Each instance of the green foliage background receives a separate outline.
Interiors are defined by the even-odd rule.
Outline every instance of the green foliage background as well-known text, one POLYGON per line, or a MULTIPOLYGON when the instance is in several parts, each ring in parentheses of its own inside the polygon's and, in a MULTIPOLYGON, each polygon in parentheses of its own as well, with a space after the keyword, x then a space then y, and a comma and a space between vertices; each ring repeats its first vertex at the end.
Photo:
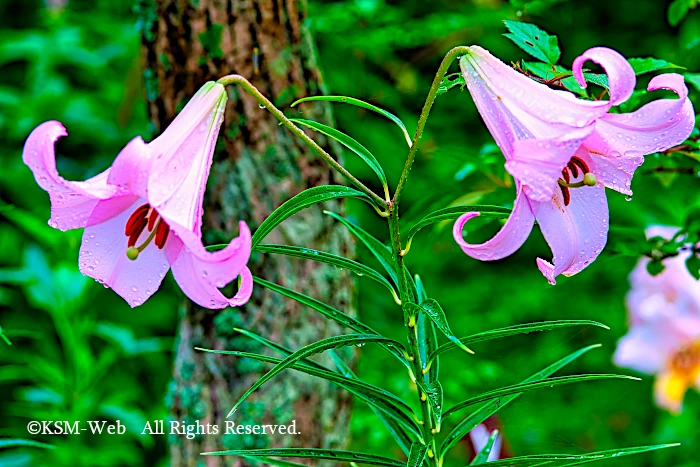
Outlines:
MULTIPOLYGON (((24 1, 0 0, 0 325, 14 345, 0 344, 0 437, 25 437, 28 420, 121 419, 129 428, 125 436, 73 436, 42 439, 59 447, 51 451, 16 449, 0 451, 0 465, 165 465, 166 438, 139 434, 146 420, 165 419, 173 342, 181 294, 171 280, 138 311, 131 310, 118 296, 79 274, 76 261, 81 232, 61 233, 48 228, 49 201, 21 160, 21 147, 30 130, 47 119, 61 120, 70 134, 58 143, 59 169, 66 178, 81 180, 104 169, 128 140, 137 135, 152 136, 145 112, 143 79, 139 54, 139 23, 148 20, 148 1, 24 1)), ((608 191, 612 229, 608 248, 595 263, 574 278, 563 278, 552 288, 536 269, 534 258, 551 255, 537 228, 524 247, 509 259, 486 265, 464 256, 453 242, 449 223, 419 233, 406 260, 410 269, 421 274, 429 295, 439 299, 458 335, 527 322, 554 319, 594 319, 610 325, 611 332, 593 328, 549 332, 474 345, 475 357, 452 351, 441 363, 447 405, 484 390, 515 383, 575 349, 598 342, 604 345, 567 369, 572 373, 616 372, 610 361, 616 342, 627 330, 624 297, 636 258, 616 253, 638 239, 648 224, 680 225, 699 206, 697 164, 686 157, 649 156, 633 182, 634 199, 608 191), (690 174, 649 173, 658 166, 687 168, 690 174)), ((503 19, 532 21, 559 38, 564 65, 586 49, 599 44, 615 48, 628 57, 655 56, 696 71, 700 71, 700 11, 693 10, 680 22, 677 11, 692 0, 674 2, 669 26, 666 1, 480 0, 462 1, 310 0, 310 13, 329 91, 368 100, 399 115, 412 131, 434 73, 444 53, 455 45, 480 44, 507 62, 528 58, 504 36, 503 19)), ((643 382, 595 382, 527 393, 499 413, 510 449, 518 455, 551 452, 579 453, 632 445, 679 442, 684 446, 622 460, 626 466, 698 466, 700 396, 690 391, 682 416, 671 416, 652 405, 652 379, 645 377, 643 382)), ((402 216, 407 226, 431 210, 451 204, 484 203, 509 206, 514 189, 493 182, 503 177, 502 161, 486 144, 492 141, 467 93, 454 89, 437 100, 403 201, 402 216)), ((405 141, 393 124, 355 107, 337 105, 338 126, 377 154, 394 188, 406 154, 405 141)), ((381 286, 359 278, 360 317, 387 336, 403 339, 402 313, 381 286)), ((379 350, 363 347, 358 370, 359 376, 413 400, 407 375, 379 350)), ((357 403, 353 418, 353 448, 388 455, 392 440, 364 405, 357 403)), ((368 231, 386 240, 385 222, 363 206, 351 204, 351 216, 368 231)), ((346 155, 348 169, 370 184, 374 175, 356 158, 346 155)), ((469 236, 483 240, 498 230, 498 223, 491 220, 469 236)), ((455 449, 449 464, 465 461, 465 446, 455 449)), ((360 261, 372 262, 371 256, 359 247, 360 261)), ((697 91, 692 97, 697 110, 700 106, 697 91)))

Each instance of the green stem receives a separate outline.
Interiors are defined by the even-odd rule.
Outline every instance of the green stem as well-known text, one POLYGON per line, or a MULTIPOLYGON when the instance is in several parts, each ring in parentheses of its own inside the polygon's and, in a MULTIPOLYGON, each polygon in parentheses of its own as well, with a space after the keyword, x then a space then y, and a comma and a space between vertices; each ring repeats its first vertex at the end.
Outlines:
POLYGON ((396 191, 393 198, 393 204, 398 206, 401 195, 407 178, 416 155, 418 146, 424 130, 426 122, 435 99, 442 80, 450 66, 456 57, 469 53, 469 47, 465 46, 460 46, 452 49, 445 55, 435 77, 420 115, 418 123, 404 168, 398 183, 396 191))
POLYGON ((368 195, 382 210, 386 210, 387 206, 387 201, 383 199, 366 186, 349 172, 329 154, 292 122, 268 99, 251 83, 242 76, 233 74, 223 77, 216 82, 225 86, 230 85, 238 85, 257 100, 260 106, 263 106, 279 120, 281 124, 288 128, 292 133, 303 141, 316 153, 335 169, 359 190, 368 195))
MULTIPOLYGON (((388 220, 391 242, 392 254, 396 261, 400 299, 404 307, 413 300, 412 295, 409 291, 409 280, 407 276, 401 249, 398 209, 394 206, 390 206, 390 214, 388 220)), ((426 458, 429 465, 437 466, 437 457, 434 427, 428 400, 422 396, 422 390, 418 388, 419 403, 421 408, 422 422, 422 438, 432 452, 433 458, 426 458)), ((407 338, 412 359, 413 373, 415 378, 423 378, 423 368, 416 330, 416 322, 407 323, 407 338)))

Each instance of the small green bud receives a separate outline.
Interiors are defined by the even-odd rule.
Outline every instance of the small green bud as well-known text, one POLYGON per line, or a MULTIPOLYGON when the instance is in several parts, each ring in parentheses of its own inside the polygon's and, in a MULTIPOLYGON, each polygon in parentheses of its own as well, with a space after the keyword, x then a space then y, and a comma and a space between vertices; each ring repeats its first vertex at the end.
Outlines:
POLYGON ((584 175, 584 184, 587 186, 595 186, 597 182, 597 178, 594 174, 589 172, 584 175))
POLYGON ((135 247, 129 247, 126 252, 126 254, 127 258, 133 261, 137 259, 140 253, 140 251, 135 247))

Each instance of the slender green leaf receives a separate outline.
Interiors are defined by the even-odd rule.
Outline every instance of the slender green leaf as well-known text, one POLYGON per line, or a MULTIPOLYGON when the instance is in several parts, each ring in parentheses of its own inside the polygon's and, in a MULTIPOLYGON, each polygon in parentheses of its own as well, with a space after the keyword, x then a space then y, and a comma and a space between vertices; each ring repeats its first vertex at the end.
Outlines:
MULTIPOLYGON (((459 339, 461 343, 466 345, 478 342, 510 336, 550 330, 567 327, 578 326, 594 326, 609 329, 606 325, 596 321, 586 320, 558 320, 556 321, 550 321, 522 324, 483 332, 459 339)), ((440 354, 457 347, 453 342, 449 342, 442 345, 430 355, 429 360, 433 360, 440 354)))
POLYGON ((388 184, 386 176, 380 164, 376 158, 367 148, 350 136, 324 124, 309 120, 292 118, 290 120, 310 128, 324 134, 329 137, 334 139, 363 159, 368 166, 373 170, 379 179, 384 189, 386 200, 390 199, 388 188, 388 184))
POLYGON ((412 145, 412 140, 403 122, 396 116, 389 112, 364 101, 350 97, 340 96, 314 96, 300 99, 291 104, 292 107, 302 102, 315 101, 324 101, 346 103, 350 104, 369 110, 373 111, 389 119, 399 126, 407 142, 409 147, 412 145))
MULTIPOLYGON (((328 380, 352 393, 364 401, 371 407, 381 410, 387 415, 411 431, 418 440, 421 435, 421 431, 416 421, 412 409, 402 400, 393 394, 381 388, 371 385, 360 380, 347 377, 329 370, 319 365, 309 365, 313 360, 307 360, 294 364, 290 368, 310 375, 328 380)), ((282 359, 252 353, 236 351, 217 350, 194 347, 203 352, 248 358, 268 363, 278 364, 282 363, 282 359)), ((285 354, 289 355, 294 353, 286 349, 285 354)))
POLYGON ((0 441, 0 449, 14 448, 19 447, 31 447, 47 449, 54 449, 55 446, 34 440, 17 438, 2 438, 0 441))
POLYGON ((427 453, 428 445, 420 443, 413 443, 411 446, 406 467, 419 467, 423 462, 427 453))
POLYGON ((382 336, 362 334, 350 334, 348 335, 334 336, 326 338, 308 345, 296 351, 291 355, 286 358, 258 380, 251 387, 236 403, 227 416, 230 417, 237 409, 247 397, 269 380, 298 361, 310 356, 320 353, 326 350, 337 348, 350 345, 363 345, 367 343, 381 343, 394 345, 400 349, 404 346, 399 342, 382 336))
POLYGON ((270 232, 281 223, 288 218, 302 210, 312 205, 339 198, 348 197, 363 198, 370 202, 370 198, 365 194, 350 187, 334 185, 325 185, 316 187, 303 191, 284 203, 270 214, 261 224, 252 236, 252 243, 253 249, 270 232))
POLYGON ((668 8, 667 13, 667 17, 669 24, 673 27, 679 25, 682 20, 686 17, 691 6, 694 0, 674 0, 668 8))
MULTIPOLYGON (((345 327, 352 329, 360 333, 380 335, 370 327, 358 320, 326 304, 306 295, 280 285, 270 282, 258 277, 253 278, 255 283, 307 306, 317 311, 326 317, 340 324, 345 327)), ((383 344, 379 344, 393 355, 405 366, 410 369, 412 367, 401 351, 393 346, 383 344)))
POLYGON ((535 467, 544 466, 561 467, 578 465, 628 455, 638 454, 655 450, 679 446, 679 442, 672 444, 668 444, 616 449, 612 450, 595 452, 586 454, 549 454, 522 456, 495 461, 481 463, 473 465, 486 465, 490 467, 510 466, 514 465, 523 466, 527 465, 535 467))
POLYGON ((335 213, 328 211, 323 211, 340 222, 367 247, 385 269, 394 283, 398 286, 398 278, 394 259, 390 248, 368 233, 361 228, 335 213))
MULTIPOLYGON (((411 448, 412 442, 401 425, 397 423, 395 419, 388 417, 381 411, 377 407, 370 405, 371 409, 384 425, 395 440, 403 452, 408 456, 411 448)), ((348 378, 357 379, 357 377, 342 359, 333 351, 329 349, 328 353, 340 373, 348 378)))
POLYGON ((388 466, 389 467, 405 467, 404 463, 399 461, 379 456, 357 452, 349 451, 308 448, 271 448, 269 449, 243 450, 232 450, 202 453, 202 455, 215 456, 234 456, 257 457, 281 457, 315 459, 329 459, 338 462, 354 462, 360 464, 388 466))
POLYGON ((396 290, 386 278, 373 269, 360 263, 344 257, 330 253, 296 246, 269 244, 261 244, 256 247, 256 250, 265 253, 279 254, 289 256, 307 259, 333 265, 340 269, 346 269, 353 272, 359 276, 364 276, 372 279, 385 286, 389 290, 396 301, 399 301, 396 290))
MULTIPOLYGON (((439 362, 437 357, 432 363, 428 369, 428 356, 432 354, 438 347, 437 333, 433 322, 423 313, 419 313, 416 322, 417 340, 422 366, 425 373, 424 377, 426 381, 434 381, 438 380, 439 368, 439 362)), ((415 278, 418 302, 421 302, 427 299, 427 294, 421 279, 417 274, 415 278)))
POLYGON ((594 84, 599 86, 609 91, 609 83, 607 75, 605 74, 592 73, 584 72, 583 74, 586 82, 594 84))
MULTIPOLYGON (((442 445, 439 451, 441 457, 473 429, 502 408, 520 396, 521 392, 513 395, 506 396, 490 402, 484 405, 468 416, 464 419, 449 432, 442 445)), ((543 380, 592 349, 600 347, 600 344, 590 346, 586 347, 570 354, 542 370, 536 373, 523 381, 524 383, 543 380)))
POLYGON ((530 391, 542 388, 551 388, 562 385, 588 381, 611 379, 622 379, 639 381, 640 378, 625 375, 607 374, 588 374, 584 375, 565 376, 550 378, 541 381, 525 382, 485 392, 457 404, 444 413, 444 418, 463 409, 471 405, 486 401, 492 399, 518 393, 530 391))
POLYGON ((416 383, 420 390, 424 393, 431 408, 437 427, 440 426, 442 419, 443 395, 443 389, 441 383, 438 381, 421 381, 419 378, 416 383))
POLYGON ((480 217, 498 219, 507 219, 511 212, 511 209, 496 206, 476 205, 470 206, 457 206, 440 209, 427 215, 415 224, 410 227, 406 235, 406 250, 409 249, 414 236, 422 229, 432 224, 447 220, 453 220, 468 212, 472 212, 479 211, 480 217))
POLYGON ((475 457, 469 465, 471 466, 483 464, 483 463, 487 462, 493 448, 494 444, 497 439, 499 434, 499 430, 493 430, 489 438, 483 448, 477 453, 475 457))
POLYGON ((255 465, 271 466, 276 467, 309 467, 304 464, 301 464, 293 462, 261 456, 259 457, 239 456, 246 459, 255 465))
POLYGON ((685 68, 674 64, 667 61, 650 57, 644 58, 629 58, 628 61, 632 67, 636 75, 640 75, 665 69, 685 69, 685 68))
POLYGON ((538 59, 551 64, 555 64, 558 60, 561 53, 558 44, 558 40, 556 36, 550 35, 533 24, 507 20, 503 22, 510 32, 504 35, 526 52, 538 59))
POLYGON ((461 342, 452 332, 447 321, 447 317, 438 302, 433 299, 427 299, 419 305, 415 305, 428 316, 438 329, 451 341, 457 346, 468 353, 475 353, 461 342))

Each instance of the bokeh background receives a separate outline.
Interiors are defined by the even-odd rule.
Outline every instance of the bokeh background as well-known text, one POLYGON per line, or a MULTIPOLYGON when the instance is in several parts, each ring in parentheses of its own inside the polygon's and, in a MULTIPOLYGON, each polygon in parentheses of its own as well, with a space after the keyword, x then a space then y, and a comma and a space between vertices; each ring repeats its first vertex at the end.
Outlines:
MULTIPOLYGON (((58 143, 59 169, 67 179, 82 180, 104 169, 128 140, 138 135, 153 137, 146 111, 140 53, 140 26, 146 0, 0 0, 0 326, 13 345, 0 342, 0 437, 27 437, 26 423, 32 419, 59 420, 119 419, 135 427, 165 417, 178 304, 183 297, 170 278, 159 293, 137 310, 130 309, 117 295, 78 273, 77 258, 81 232, 60 233, 48 227, 49 201, 21 160, 22 144, 33 127, 50 118, 62 121, 70 134, 58 143)), ((622 252, 651 224, 681 225, 700 204, 697 162, 682 156, 650 155, 633 182, 634 198, 608 191, 612 229, 608 248, 595 263, 573 278, 562 278, 551 288, 535 267, 535 257, 551 255, 537 228, 524 247, 510 258, 489 265, 475 261, 459 252, 447 223, 419 233, 406 260, 411 271, 421 274, 429 295, 439 299, 457 336, 527 322, 561 318, 601 320, 612 329, 587 328, 541 333, 474 345, 477 355, 447 354, 440 364, 447 406, 478 392, 519 381, 574 350, 596 342, 604 345, 567 368, 567 373, 617 372, 610 361, 617 341, 626 331, 627 276, 638 259, 622 252)), ((700 70, 700 9, 691 12, 678 26, 668 25, 667 0, 520 1, 484 0, 461 1, 309 0, 310 15, 329 92, 366 99, 399 115, 412 131, 435 70, 445 52, 455 45, 480 44, 507 62, 528 57, 504 37, 503 19, 524 19, 558 36, 565 66, 588 47, 606 45, 630 57, 655 56, 696 71, 700 70)), ((691 390, 683 414, 675 417, 653 406, 651 377, 640 382, 595 382, 527 393, 499 412, 509 450, 518 455, 551 452, 579 453, 634 445, 681 442, 683 446, 600 465, 691 467, 698 465, 700 397, 691 390)), ((482 203, 510 206, 514 193, 468 93, 454 89, 437 100, 403 200, 403 222, 408 226, 431 210, 451 204, 482 203)), ((26 449, 0 450, 0 465, 53 465, 167 465, 167 437, 140 435, 135 429, 122 436, 71 436, 46 439, 59 447, 49 452, 26 449)), ((394 187, 406 155, 405 141, 392 124, 353 107, 335 107, 337 125, 377 154, 394 187)), ((359 316, 382 333, 403 339, 401 312, 378 284, 359 278, 359 316)), ((405 372, 378 350, 363 347, 356 372, 362 377, 413 400, 405 372)), ((386 454, 393 441, 363 404, 354 405, 352 449, 386 454)), ((351 217, 370 232, 386 240, 385 222, 361 205, 349 204, 351 217)), ((346 158, 348 168, 364 180, 373 181, 372 173, 352 156, 346 158)), ((480 224, 472 238, 485 239, 500 227, 494 222, 480 224)), ((466 458, 466 446, 455 449, 450 465, 466 458)), ((359 260, 372 263, 369 253, 358 247, 359 260)), ((700 107, 699 90, 692 89, 695 108, 700 107)))

